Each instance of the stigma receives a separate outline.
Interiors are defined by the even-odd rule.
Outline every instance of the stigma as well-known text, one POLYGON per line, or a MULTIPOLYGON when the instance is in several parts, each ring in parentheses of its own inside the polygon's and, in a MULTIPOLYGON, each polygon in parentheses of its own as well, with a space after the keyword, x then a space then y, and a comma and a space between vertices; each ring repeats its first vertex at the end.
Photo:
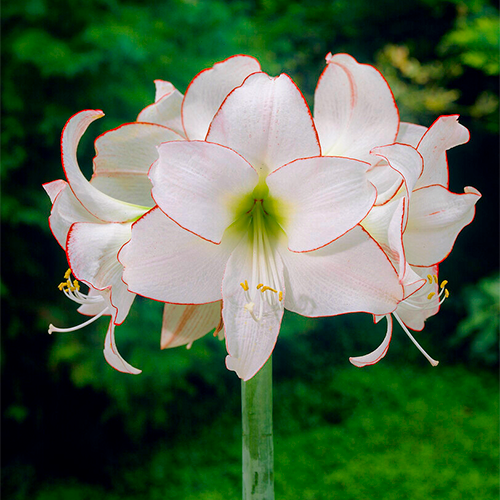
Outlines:
POLYGON ((54 332, 70 332, 78 330, 85 327, 93 322, 103 315, 111 311, 103 294, 91 295, 82 293, 80 290, 80 283, 75 279, 71 280, 71 269, 68 269, 64 275, 65 280, 58 285, 58 289, 64 293, 69 299, 81 305, 95 305, 102 304, 102 309, 88 320, 76 326, 68 328, 63 328, 57 327, 51 324, 49 326, 48 333, 51 334, 54 332))

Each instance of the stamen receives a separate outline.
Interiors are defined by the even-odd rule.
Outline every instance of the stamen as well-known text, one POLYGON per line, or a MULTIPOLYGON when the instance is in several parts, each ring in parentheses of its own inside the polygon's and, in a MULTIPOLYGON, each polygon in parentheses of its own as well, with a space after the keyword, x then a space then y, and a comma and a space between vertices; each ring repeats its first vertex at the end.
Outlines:
POLYGON ((447 285, 448 281, 449 280, 445 280, 441 283, 440 288, 442 289, 447 285))
POLYGON ((435 360, 428 355, 425 351, 418 343, 416 340, 409 331, 403 322, 397 314, 397 313, 393 312, 394 317, 396 318, 400 325, 403 329, 410 339, 415 345, 431 364, 433 366, 437 366, 439 363, 439 361, 435 360))
POLYGON ((256 288, 259 289, 263 287, 264 286, 261 282, 260 284, 258 284, 256 288))
POLYGON ((71 274, 71 268, 67 268, 69 269, 65 272, 64 277, 65 279, 69 279, 69 278, 71 274))
POLYGON ((63 332, 63 333, 75 331, 85 327, 95 321, 107 312, 109 311, 109 307, 105 307, 102 311, 83 323, 80 324, 73 327, 67 328, 62 328, 56 327, 50 323, 48 333, 51 334, 54 332, 63 332))
POLYGON ((434 292, 432 292, 428 294, 427 298, 428 300, 432 299, 433 296, 437 294, 434 292))
POLYGON ((432 275, 428 274, 427 277, 428 281, 429 279, 429 284, 432 284, 432 275))
POLYGON ((248 291, 249 289, 248 283, 246 279, 244 282, 240 283, 240 284, 244 291, 248 291))
POLYGON ((271 291, 275 293, 278 293, 277 290, 274 289, 268 286, 263 286, 261 290, 260 290, 263 294, 266 291, 271 291))
POLYGON ((446 288, 444 291, 445 298, 448 298, 449 296, 450 295, 448 290, 446 288))
POLYGON ((281 290, 279 293, 279 301, 281 302, 283 299, 283 293, 281 290))
POLYGON ((438 280, 437 275, 434 274, 433 277, 435 283, 438 284, 438 280))

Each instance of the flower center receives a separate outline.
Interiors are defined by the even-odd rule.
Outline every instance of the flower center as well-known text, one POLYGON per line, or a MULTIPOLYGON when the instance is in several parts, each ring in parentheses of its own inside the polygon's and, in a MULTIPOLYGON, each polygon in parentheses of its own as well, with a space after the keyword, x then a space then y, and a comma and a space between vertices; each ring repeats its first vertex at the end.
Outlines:
POLYGON ((265 309, 279 310, 283 308, 283 287, 279 275, 276 260, 276 240, 281 236, 282 230, 272 216, 267 213, 264 207, 264 200, 255 200, 254 206, 248 214, 250 221, 248 228, 252 249, 252 255, 251 276, 240 284, 245 295, 246 304, 245 308, 256 322, 261 320, 265 309))
POLYGON ((436 291, 438 283, 437 275, 429 275, 427 277, 427 282, 423 287, 406 299, 404 300, 404 304, 412 308, 419 309, 431 309, 440 306, 450 295, 446 286, 449 282, 447 280, 443 280, 439 286, 439 291, 436 291), (436 298, 438 301, 436 304, 436 298))

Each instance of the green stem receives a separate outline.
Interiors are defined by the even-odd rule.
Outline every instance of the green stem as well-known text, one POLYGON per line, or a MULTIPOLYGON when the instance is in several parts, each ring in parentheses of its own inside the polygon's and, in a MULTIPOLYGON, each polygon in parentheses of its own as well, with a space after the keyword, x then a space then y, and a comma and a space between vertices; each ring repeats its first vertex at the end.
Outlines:
POLYGON ((274 460, 272 414, 272 363, 270 358, 264 366, 253 378, 246 382, 242 382, 242 426, 243 430, 242 449, 243 483, 243 500, 274 500, 274 460))

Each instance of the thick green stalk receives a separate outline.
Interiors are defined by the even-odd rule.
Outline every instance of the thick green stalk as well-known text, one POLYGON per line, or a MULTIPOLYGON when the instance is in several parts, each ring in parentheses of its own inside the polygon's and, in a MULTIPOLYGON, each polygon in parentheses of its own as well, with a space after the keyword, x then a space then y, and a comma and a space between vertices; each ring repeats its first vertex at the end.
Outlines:
POLYGON ((272 414, 272 363, 270 358, 264 366, 253 378, 246 382, 242 382, 242 426, 243 430, 242 449, 243 483, 243 500, 274 500, 274 460, 272 414))

